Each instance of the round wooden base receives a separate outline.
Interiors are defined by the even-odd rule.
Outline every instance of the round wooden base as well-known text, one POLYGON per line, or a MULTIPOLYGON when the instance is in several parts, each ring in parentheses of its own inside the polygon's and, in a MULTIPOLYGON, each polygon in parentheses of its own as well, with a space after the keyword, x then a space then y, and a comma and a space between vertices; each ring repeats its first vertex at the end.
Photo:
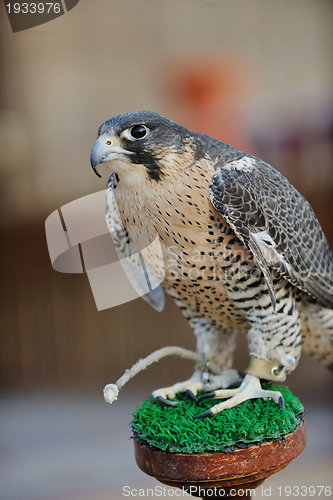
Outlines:
POLYGON ((259 486, 271 475, 281 470, 285 467, 304 450, 306 443, 305 423, 303 421, 298 429, 286 435, 283 442, 268 441, 258 445, 253 445, 248 448, 235 450, 234 454, 228 454, 223 452, 213 453, 198 453, 190 454, 165 452, 157 449, 153 449, 135 440, 135 455, 137 464, 141 470, 164 484, 180 488, 194 496, 205 498, 226 498, 251 499, 251 491, 259 486))

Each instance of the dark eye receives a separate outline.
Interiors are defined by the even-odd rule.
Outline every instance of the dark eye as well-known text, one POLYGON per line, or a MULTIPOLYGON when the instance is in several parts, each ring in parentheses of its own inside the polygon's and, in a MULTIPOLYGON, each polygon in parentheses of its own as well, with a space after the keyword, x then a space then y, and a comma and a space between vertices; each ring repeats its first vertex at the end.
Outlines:
POLYGON ((143 125, 136 125, 132 127, 130 131, 130 135, 135 139, 141 139, 145 137, 147 135, 148 131, 147 127, 146 127, 143 125))

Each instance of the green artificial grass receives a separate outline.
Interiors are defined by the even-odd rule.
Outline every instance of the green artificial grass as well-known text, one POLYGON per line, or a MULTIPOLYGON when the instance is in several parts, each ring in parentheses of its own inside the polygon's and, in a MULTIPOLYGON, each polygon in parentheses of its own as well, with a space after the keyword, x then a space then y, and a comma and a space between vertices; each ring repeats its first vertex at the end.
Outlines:
POLYGON ((293 396, 288 388, 277 387, 270 383, 262 383, 264 389, 280 391, 284 398, 286 408, 282 409, 272 400, 254 399, 245 402, 233 408, 224 410, 219 414, 201 419, 195 419, 199 414, 209 409, 222 400, 205 399, 198 404, 185 393, 178 393, 176 400, 182 402, 177 406, 173 407, 167 406, 157 401, 151 396, 142 402, 133 415, 131 426, 138 439, 143 441, 153 447, 173 453, 195 453, 224 451, 232 453, 235 448, 244 448, 254 443, 260 443, 265 440, 280 439, 297 428, 302 420, 304 408, 297 398, 293 396))

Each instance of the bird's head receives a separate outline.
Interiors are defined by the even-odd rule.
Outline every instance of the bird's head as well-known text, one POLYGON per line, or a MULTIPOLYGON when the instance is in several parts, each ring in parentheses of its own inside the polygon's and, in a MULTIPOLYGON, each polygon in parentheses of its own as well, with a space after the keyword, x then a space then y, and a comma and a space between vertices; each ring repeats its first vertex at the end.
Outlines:
POLYGON ((98 138, 91 152, 91 165, 97 175, 100 176, 96 167, 103 162, 108 162, 109 167, 122 178, 130 179, 132 183, 145 177, 157 182, 166 174, 173 170, 183 168, 194 161, 202 157, 200 142, 196 140, 195 135, 166 117, 150 111, 134 111, 116 116, 103 123, 99 130, 98 138))

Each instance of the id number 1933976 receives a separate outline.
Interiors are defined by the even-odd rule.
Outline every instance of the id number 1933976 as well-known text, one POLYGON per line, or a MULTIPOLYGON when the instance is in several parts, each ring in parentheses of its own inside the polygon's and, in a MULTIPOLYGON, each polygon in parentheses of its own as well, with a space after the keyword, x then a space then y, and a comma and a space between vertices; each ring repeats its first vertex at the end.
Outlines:
POLYGON ((48 14, 53 13, 58 14, 61 10, 61 4, 59 3, 48 2, 28 3, 21 3, 16 2, 14 3, 10 3, 6 4, 8 14, 14 13, 17 14, 21 13, 24 14, 44 14, 42 13, 48 14))
POLYGON ((331 487, 329 486, 284 486, 280 486, 277 488, 279 492, 279 496, 285 495, 283 496, 300 497, 305 497, 309 496, 316 497, 331 497, 331 487))

